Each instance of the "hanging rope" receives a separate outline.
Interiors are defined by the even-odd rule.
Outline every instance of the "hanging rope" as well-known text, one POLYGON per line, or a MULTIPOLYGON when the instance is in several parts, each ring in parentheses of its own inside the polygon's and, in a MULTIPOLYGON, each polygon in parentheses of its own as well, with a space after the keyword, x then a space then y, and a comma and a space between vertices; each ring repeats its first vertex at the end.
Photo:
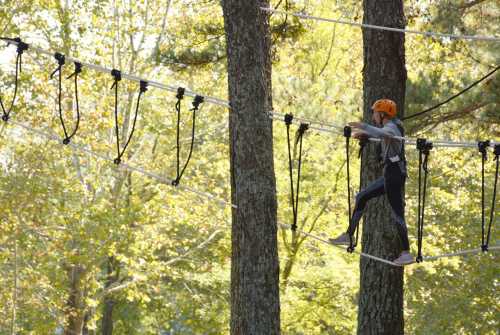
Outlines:
MULTIPOLYGON (((346 153, 346 163, 347 185, 347 191, 348 213, 348 226, 350 226, 350 222, 352 214, 351 204, 350 179, 350 140, 352 133, 352 128, 348 126, 344 126, 344 136, 346 140, 346 147, 345 145, 346 153)), ((348 252, 351 253, 354 251, 358 241, 358 230, 356 225, 355 232, 356 236, 355 241, 350 233, 349 235, 349 245, 347 249, 348 252)))
POLYGON ((295 206, 295 202, 293 176, 293 165, 291 149, 290 136, 290 126, 293 121, 293 114, 285 114, 284 121, 286 126, 287 138, 288 157, 289 165, 289 175, 290 183, 291 197, 290 199, 292 207, 293 215, 293 223, 291 227, 292 231, 296 231, 297 225, 296 227, 296 222, 297 212, 295 206))
POLYGON ((77 120, 75 128, 71 134, 68 134, 66 126, 64 120, 62 109, 62 68, 65 64, 65 56, 60 53, 55 53, 54 56, 58 63, 58 67, 51 73, 50 78, 52 79, 55 74, 58 73, 58 106, 59 116, 60 122, 62 126, 64 134, 63 144, 68 145, 70 142, 71 138, 75 135, 78 128, 80 119, 78 103, 77 78, 77 72, 81 72, 81 64, 79 68, 75 63, 75 71, 68 79, 75 74, 75 87, 77 107, 77 120))
POLYGON ((482 250, 485 251, 485 194, 485 163, 487 160, 487 149, 490 145, 490 141, 479 141, 478 144, 478 149, 481 154, 481 222, 482 240, 481 242, 482 250))
POLYGON ((302 158, 303 136, 309 127, 309 125, 305 123, 301 123, 298 130, 296 135, 294 153, 295 153, 298 144, 299 148, 298 158, 297 175, 296 186, 294 190, 293 173, 293 165, 291 145, 290 136, 290 126, 293 121, 293 114, 286 114, 284 119, 286 127, 287 133, 288 159, 289 157, 289 172, 290 180, 291 196, 290 200, 291 200, 293 215, 293 223, 291 226, 292 231, 297 231, 298 212, 298 208, 300 188, 302 158))
POLYGON ((182 86, 177 89, 177 93, 176 95, 177 101, 175 105, 175 108, 177 113, 177 117, 176 140, 176 179, 172 181, 172 185, 177 186, 179 181, 177 180, 180 174, 180 129, 181 107, 181 102, 184 96, 185 90, 182 86))
POLYGON ((418 253, 416 259, 417 262, 423 262, 422 251, 423 227, 424 225, 424 214, 426 195, 427 186, 428 166, 428 157, 432 148, 432 142, 430 142, 425 139, 417 139, 417 148, 419 152, 419 156, 418 191, 418 210, 417 227, 417 231, 418 253), (422 170, 424 173, 423 184, 422 181, 422 170))
POLYGON ((22 55, 24 51, 28 50, 29 45, 25 43, 19 38, 10 39, 8 38, 0 38, 3 40, 9 42, 13 42, 17 43, 16 69, 15 72, 15 84, 13 96, 10 106, 7 111, 0 96, 0 105, 2 109, 2 120, 6 122, 9 120, 10 113, 15 103, 16 97, 17 96, 19 76, 22 71, 22 55))
POLYGON ((482 227, 482 246, 481 248, 483 252, 489 251, 488 250, 491 231, 491 227, 493 222, 495 207, 497 189, 498 177, 499 173, 500 153, 500 144, 496 144, 494 148, 494 152, 496 164, 492 201, 490 212, 490 218, 487 231, 486 238, 485 242, 484 215, 484 158, 483 161, 483 181, 482 190, 483 198, 482 196, 483 201, 482 210, 483 208, 482 227))
POLYGON ((176 107, 177 115, 177 122, 176 143, 177 161, 176 170, 177 174, 176 178, 172 182, 172 186, 178 186, 183 175, 188 165, 191 158, 194 146, 195 134, 195 130, 196 112, 198 111, 200 104, 204 102, 204 97, 202 96, 196 95, 192 103, 193 107, 189 110, 192 111, 192 124, 191 141, 189 153, 184 165, 180 170, 180 129, 181 107, 181 101, 184 95, 184 88, 179 87, 176 97, 177 99, 176 107))
POLYGON ((114 164, 119 165, 121 161, 120 158, 120 145, 118 121, 118 83, 121 79, 121 72, 118 70, 114 69, 110 72, 114 79, 113 86, 112 84, 111 89, 115 88, 115 105, 114 109, 115 123, 115 133, 117 149, 117 158, 114 159, 114 164))
MULTIPOLYGON (((75 136, 78 130, 80 121, 79 99, 78 94, 78 76, 82 71, 82 64, 78 62, 74 62, 75 69, 73 73, 65 79, 69 79, 73 77, 74 77, 74 82, 75 98, 76 106, 77 118, 75 127, 72 133, 63 140, 63 144, 67 145, 68 144, 70 143, 71 138, 75 136)), ((64 123, 63 126, 64 128, 64 123)))
POLYGON ((129 136, 123 147, 124 148, 120 148, 120 139, 118 121, 118 83, 121 79, 121 73, 117 70, 113 70, 112 75, 115 80, 113 86, 111 86, 115 88, 115 131, 117 147, 117 156, 114 160, 114 163, 118 165, 121 163, 121 159, 123 156, 130 142, 135 131, 136 124, 140 103, 141 97, 147 90, 148 86, 148 82, 144 81, 140 81, 140 87, 139 94, 137 100, 135 112, 131 131, 129 136))

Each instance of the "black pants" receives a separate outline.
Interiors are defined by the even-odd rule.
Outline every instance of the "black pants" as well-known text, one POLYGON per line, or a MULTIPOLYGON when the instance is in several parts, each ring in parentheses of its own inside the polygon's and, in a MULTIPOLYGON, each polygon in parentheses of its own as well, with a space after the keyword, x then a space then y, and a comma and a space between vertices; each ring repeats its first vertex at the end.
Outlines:
POLYGON ((403 202, 403 196, 402 192, 406 177, 401 171, 398 164, 387 164, 384 169, 384 175, 370 184, 356 196, 356 200, 353 213, 347 233, 352 236, 363 214, 363 211, 368 201, 373 198, 386 194, 391 207, 393 216, 397 224, 397 228, 403 245, 403 250, 409 250, 409 244, 407 227, 405 221, 403 202))

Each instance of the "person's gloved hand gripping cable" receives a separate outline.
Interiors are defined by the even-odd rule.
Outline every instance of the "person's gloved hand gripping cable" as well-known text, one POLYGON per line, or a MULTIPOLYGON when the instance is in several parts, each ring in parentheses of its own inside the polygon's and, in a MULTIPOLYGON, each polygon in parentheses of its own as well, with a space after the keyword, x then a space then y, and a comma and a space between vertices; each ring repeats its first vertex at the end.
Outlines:
POLYGON ((342 234, 338 237, 330 240, 332 244, 343 245, 348 245, 362 216, 364 208, 370 199, 386 194, 391 207, 393 216, 397 225, 398 231, 402 244, 403 250, 399 256, 394 262, 400 265, 413 263, 414 259, 409 252, 409 245, 407 227, 405 221, 403 202, 403 189, 407 174, 403 143, 401 140, 394 138, 394 136, 404 137, 404 130, 401 121, 396 118, 396 105, 394 101, 387 99, 376 100, 372 107, 372 119, 376 127, 360 122, 352 122, 348 125, 353 128, 352 137, 361 140, 373 137, 382 139, 381 144, 381 154, 380 158, 384 165, 383 176, 374 181, 356 195, 356 200, 353 212, 347 232, 342 234))

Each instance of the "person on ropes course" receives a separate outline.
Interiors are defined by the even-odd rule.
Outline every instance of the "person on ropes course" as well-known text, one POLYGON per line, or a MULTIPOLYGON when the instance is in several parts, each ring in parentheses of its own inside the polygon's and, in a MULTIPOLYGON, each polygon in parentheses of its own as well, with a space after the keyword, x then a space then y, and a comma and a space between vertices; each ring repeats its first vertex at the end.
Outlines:
POLYGON ((374 181, 356 195, 355 205, 347 232, 334 239, 330 239, 331 243, 337 245, 349 245, 351 242, 368 200, 386 194, 395 220, 400 238, 402 242, 403 250, 399 256, 394 262, 400 265, 413 263, 414 259, 410 253, 407 227, 405 221, 403 201, 403 189, 407 174, 403 142, 392 137, 397 136, 404 136, 404 130, 401 121, 396 118, 397 110, 396 103, 388 99, 381 99, 376 101, 371 108, 373 121, 376 127, 360 122, 352 122, 348 124, 353 130, 352 137, 362 141, 370 137, 381 138, 381 154, 380 158, 384 166, 383 171, 383 176, 374 181))

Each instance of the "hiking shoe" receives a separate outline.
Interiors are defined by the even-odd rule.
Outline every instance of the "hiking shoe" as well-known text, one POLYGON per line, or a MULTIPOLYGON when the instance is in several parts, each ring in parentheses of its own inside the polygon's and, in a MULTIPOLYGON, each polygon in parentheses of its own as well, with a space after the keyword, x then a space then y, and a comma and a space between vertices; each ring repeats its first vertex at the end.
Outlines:
POLYGON ((393 261, 395 263, 401 266, 402 266, 414 263, 415 260, 414 259, 412 255, 407 251, 402 251, 398 258, 393 261))
POLYGON ((348 234, 346 233, 341 234, 341 235, 334 239, 329 238, 329 242, 334 245, 350 245, 350 238, 348 234))

